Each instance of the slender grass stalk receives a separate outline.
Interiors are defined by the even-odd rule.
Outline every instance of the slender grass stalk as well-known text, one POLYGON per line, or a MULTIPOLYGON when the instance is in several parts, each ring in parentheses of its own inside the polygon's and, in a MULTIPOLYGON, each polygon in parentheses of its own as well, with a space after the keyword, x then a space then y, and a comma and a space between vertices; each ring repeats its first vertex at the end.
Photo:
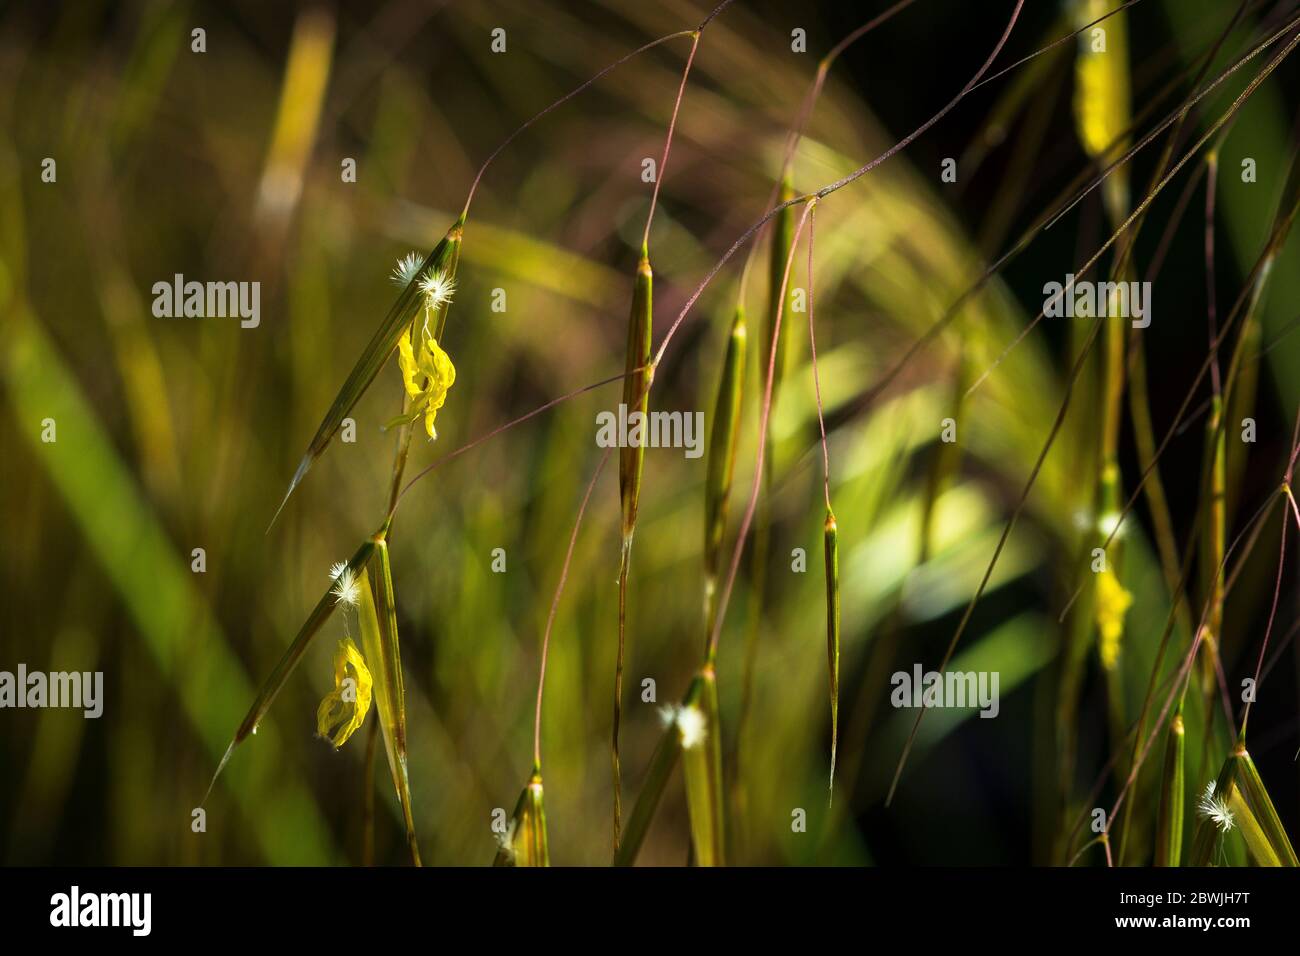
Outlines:
POLYGON ((828 793, 828 806, 833 805, 834 786, 838 740, 840 672, 840 610, 838 529, 834 513, 828 507, 824 524, 824 548, 827 610, 827 646, 831 715, 831 748, 828 793))
POLYGON ((362 817, 362 866, 373 867, 375 859, 375 799, 374 772, 379 734, 379 720, 372 720, 369 725, 363 770, 362 817))
POLYGON ((563 562, 543 634, 534 717, 533 764, 532 775, 517 803, 510 830, 502 841, 494 865, 549 866, 549 858, 541 772, 541 725, 543 697, 551 636, 561 596, 566 584, 579 531, 595 486, 609 459, 611 449, 607 448, 594 472, 580 504, 563 562))
MULTIPOLYGON (((791 257, 794 228, 793 202, 795 195, 788 169, 785 169, 779 186, 768 262, 768 293, 763 343, 768 343, 775 360, 770 402, 775 407, 786 363, 786 335, 782 332, 780 318, 782 314, 789 314, 792 291, 786 281, 787 263, 791 257)), ((762 475, 764 491, 755 532, 755 544, 751 557, 750 570, 751 580, 750 621, 743 660, 741 700, 737 731, 738 757, 745 741, 752 704, 759 635, 767 587, 766 579, 773 510, 771 498, 774 478, 773 457, 767 456, 762 475)), ((742 804, 748 801, 741 789, 737 797, 742 804)), ((738 769, 738 787, 743 787, 738 769)))
MULTIPOLYGON (((763 342, 772 344, 776 358, 773 374, 772 403, 776 404, 786 363, 786 335, 777 335, 781 311, 790 312, 787 303, 792 295, 784 283, 786 263, 790 255, 794 228, 793 208, 794 192, 788 166, 792 156, 788 155, 777 192, 768 262, 767 304, 763 342)), ((753 674, 756 661, 758 632, 766 589, 766 569, 772 517, 771 491, 773 480, 773 464, 769 456, 763 476, 765 492, 755 533, 755 547, 751 562, 752 612, 743 667, 741 717, 737 736, 743 739, 752 698, 753 674)))
MULTIPOLYGON (((692 44, 685 63, 665 137, 664 146, 645 223, 629 321, 624 402, 630 413, 635 408, 645 420, 655 364, 649 361, 653 342, 652 272, 648 252, 649 238, 661 186, 669 159, 678 116, 690 72, 704 27, 732 1, 723 0, 692 34, 692 44)), ((620 496, 622 507, 622 543, 619 568, 618 644, 614 688, 611 752, 614 799, 613 842, 616 850, 620 841, 622 797, 620 743, 623 668, 625 659, 627 590, 632 546, 640 494, 645 442, 637 442, 620 453, 620 496)))
POLYGON ((840 609, 838 527, 831 503, 829 446, 827 442, 824 409, 817 361, 814 280, 816 205, 815 200, 810 203, 807 263, 807 300, 810 358, 823 460, 823 494, 825 502, 824 541, 824 557, 826 596, 826 620, 828 671, 831 717, 831 744, 828 783, 828 808, 833 807, 835 773, 838 748, 840 667, 840 609))

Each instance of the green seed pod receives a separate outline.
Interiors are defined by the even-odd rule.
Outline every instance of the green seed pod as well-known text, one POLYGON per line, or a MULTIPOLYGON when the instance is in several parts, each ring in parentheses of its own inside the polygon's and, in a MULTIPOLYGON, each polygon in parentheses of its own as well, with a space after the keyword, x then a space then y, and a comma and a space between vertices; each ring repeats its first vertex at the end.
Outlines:
POLYGON ((546 867, 550 865, 543 797, 543 787, 540 771, 535 769, 518 800, 512 818, 509 831, 505 836, 494 860, 493 866, 546 867))
POLYGON ((1185 730, 1181 713, 1175 713, 1170 720, 1166 740, 1165 756, 1156 826, 1157 841, 1154 861, 1156 866, 1179 867, 1182 847, 1185 793, 1184 759, 1185 745, 1185 730))
MULTIPOLYGON (((650 364, 653 327, 652 298, 653 274, 646 250, 643 248, 637 270, 628 329, 626 368, 627 376, 624 380, 623 401, 630 416, 633 411, 640 411, 644 416, 648 407, 648 388, 653 376, 652 371, 646 367, 650 364)), ((644 444, 640 443, 635 447, 625 447, 620 450, 620 495, 622 506, 622 532, 626 548, 633 535, 638 510, 644 454, 644 444)))
POLYGON ((1281 865, 1293 867, 1299 865, 1295 851, 1283 826, 1255 765, 1248 752, 1241 746, 1239 753, 1240 771, 1238 775, 1238 788, 1242 798, 1251 811, 1265 839, 1281 865))

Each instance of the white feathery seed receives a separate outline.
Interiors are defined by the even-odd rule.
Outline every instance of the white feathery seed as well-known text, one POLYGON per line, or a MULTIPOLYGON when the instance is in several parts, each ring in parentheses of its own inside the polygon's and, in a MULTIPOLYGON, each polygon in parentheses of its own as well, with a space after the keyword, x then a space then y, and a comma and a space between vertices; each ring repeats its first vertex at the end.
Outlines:
POLYGON ((411 252, 399 259, 391 275, 392 281, 397 285, 404 288, 416 278, 422 261, 417 252, 411 252))
POLYGON ((1226 800, 1215 796, 1216 783, 1212 780, 1208 784, 1198 804, 1197 810, 1199 815, 1211 821, 1221 832, 1226 833, 1235 826, 1235 820, 1226 800))

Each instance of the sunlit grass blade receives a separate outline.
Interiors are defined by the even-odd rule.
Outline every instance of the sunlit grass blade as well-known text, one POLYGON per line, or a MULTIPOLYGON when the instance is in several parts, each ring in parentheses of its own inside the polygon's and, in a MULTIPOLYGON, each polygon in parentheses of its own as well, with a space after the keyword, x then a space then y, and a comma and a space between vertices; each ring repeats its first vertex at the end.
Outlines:
POLYGON ((681 739, 683 772, 695 859, 699 866, 724 866, 725 821, 723 811, 721 756, 721 735, 715 671, 707 665, 693 683, 676 715, 677 727, 681 739))
MULTIPOLYGON (((406 285, 348 376, 308 447, 272 520, 272 524, 311 466, 323 453, 342 425, 344 419, 364 394, 394 351, 404 331, 416 317, 423 299, 416 280, 406 285)), ((445 272, 457 262, 463 225, 463 220, 456 222, 425 259, 419 271, 420 276, 432 271, 445 272)), ((445 307, 439 321, 445 320, 445 307)))
POLYGON ((550 865, 544 804, 543 786, 540 771, 535 769, 517 801, 508 831, 502 838, 493 865, 501 867, 546 867, 550 865))
POLYGON ((733 479, 742 403, 747 331, 743 307, 738 306, 735 311, 727 346, 715 405, 707 468, 705 498, 705 547, 704 551, 706 642, 713 633, 717 578, 726 524, 728 502, 733 479))
POLYGON ((840 602, 838 546, 838 530, 835 515, 828 508, 824 526, 824 546, 827 612, 827 643, 831 714, 831 747, 828 804, 833 802, 834 785, 838 740, 838 715, 840 672, 840 602))
POLYGON ((1261 867, 1279 867, 1283 865, 1272 844, 1264 832, 1258 819, 1245 799, 1240 786, 1233 788, 1229 794, 1227 803, 1233 818, 1234 829, 1241 834, 1251 861, 1261 867))
POLYGON ((414 864, 421 865, 413 818, 407 759, 404 694, 391 571, 386 542, 382 536, 376 536, 374 546, 378 556, 375 578, 378 598, 367 574, 361 576, 358 611, 364 653, 372 674, 380 726, 394 787, 402 808, 409 850, 414 864))
POLYGON ((1165 758, 1161 782, 1161 793, 1157 816, 1155 866, 1174 867, 1179 865, 1182 851, 1185 789, 1184 759, 1185 755, 1185 729, 1181 713, 1175 713, 1170 720, 1166 740, 1165 758))
POLYGON ((1299 865, 1295 851, 1255 765, 1249 753, 1243 747, 1240 751, 1240 766, 1237 785, 1243 799, 1249 807, 1263 834, 1264 838, 1277 856, 1279 864, 1294 867, 1299 865))

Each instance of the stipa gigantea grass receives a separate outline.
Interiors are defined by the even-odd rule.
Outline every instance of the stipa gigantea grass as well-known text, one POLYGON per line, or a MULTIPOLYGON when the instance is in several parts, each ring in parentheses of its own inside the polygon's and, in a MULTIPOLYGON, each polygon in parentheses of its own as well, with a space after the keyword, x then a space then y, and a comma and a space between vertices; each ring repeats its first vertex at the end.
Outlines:
MULTIPOLYGON (((611 756, 614 793, 614 846, 619 844, 621 827, 621 773, 620 740, 622 705, 622 683, 625 654, 626 628, 626 605, 631 552, 639 504, 645 445, 638 441, 619 449, 619 481, 621 512, 621 548, 618 581, 618 640, 614 686, 611 756)), ((623 400, 629 415, 638 410, 643 418, 648 409, 649 388, 653 378, 651 359, 653 328, 653 274, 646 247, 643 243, 637 269, 629 318, 623 400)))
MULTIPOLYGON (((425 300, 425 295, 419 287, 419 277, 439 273, 454 276, 466 218, 462 215, 424 260, 415 276, 405 287, 355 364, 321 423, 300 463, 272 522, 283 509, 289 498, 314 463, 324 452, 341 427, 344 419, 368 389, 390 357, 394 354, 403 335, 410 330, 425 300)), ((437 318, 439 322, 445 322, 446 304, 437 318)))

